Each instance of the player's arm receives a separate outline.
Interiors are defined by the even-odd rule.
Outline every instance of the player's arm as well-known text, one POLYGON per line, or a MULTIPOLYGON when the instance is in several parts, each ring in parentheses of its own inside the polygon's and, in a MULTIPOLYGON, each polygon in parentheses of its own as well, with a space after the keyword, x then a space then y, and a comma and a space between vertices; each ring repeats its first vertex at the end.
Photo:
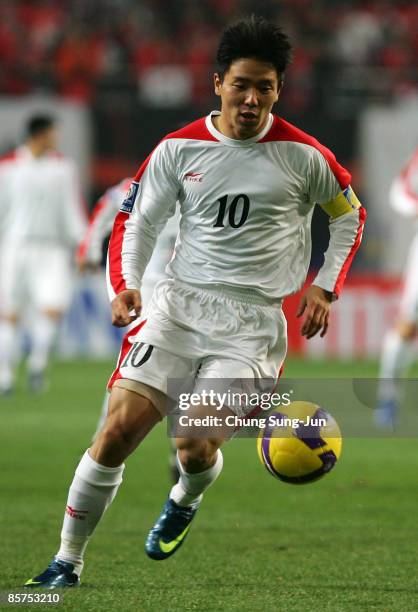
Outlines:
POLYGON ((409 217, 418 215, 418 147, 405 167, 400 174, 394 181, 390 189, 389 198, 392 208, 397 212, 409 217))
POLYGON ((106 237, 111 233, 115 217, 124 199, 131 182, 132 178, 125 179, 116 185, 108 189, 98 200, 90 216, 89 223, 85 236, 78 249, 77 256, 77 260, 80 272, 90 268, 95 270, 100 265, 102 254, 102 246, 106 237))
POLYGON ((325 335, 328 328, 331 303, 340 295, 346 276, 355 255, 360 245, 366 216, 366 212, 349 184, 351 177, 335 160, 331 153, 327 151, 329 159, 318 153, 313 163, 310 190, 311 196, 329 216, 329 228, 330 236, 329 245, 324 257, 324 262, 311 286, 302 297, 297 316, 305 315, 301 331, 308 339, 320 332, 321 337, 325 335))
POLYGON ((141 300, 140 293, 142 278, 153 251, 157 237, 168 218, 174 214, 180 188, 173 153, 167 140, 161 142, 140 168, 115 220, 109 245, 107 269, 108 292, 112 305, 112 321, 114 325, 122 327, 130 323, 141 312, 141 300))
POLYGON ((0 244, 2 236, 6 231, 8 226, 8 217, 11 198, 10 190, 12 182, 12 177, 13 167, 16 162, 16 157, 14 152, 9 153, 0 158, 0 244))
POLYGON ((87 210, 81 194, 80 182, 78 172, 72 161, 68 160, 63 160, 64 168, 64 172, 66 179, 65 185, 63 185, 63 227, 66 235, 62 237, 68 245, 77 248, 84 236, 87 228, 87 210))

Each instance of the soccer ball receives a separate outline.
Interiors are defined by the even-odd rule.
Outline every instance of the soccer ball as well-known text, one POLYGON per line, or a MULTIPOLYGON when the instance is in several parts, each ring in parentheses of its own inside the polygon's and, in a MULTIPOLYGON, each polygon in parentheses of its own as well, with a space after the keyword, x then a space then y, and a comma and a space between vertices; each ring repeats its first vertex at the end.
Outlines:
POLYGON ((296 484, 302 484, 318 480, 333 468, 341 454, 342 441, 340 429, 334 418, 320 406, 309 402, 301 401, 296 401, 269 414, 266 418, 265 427, 261 428, 257 441, 257 450, 260 461, 273 476, 287 483, 296 484))

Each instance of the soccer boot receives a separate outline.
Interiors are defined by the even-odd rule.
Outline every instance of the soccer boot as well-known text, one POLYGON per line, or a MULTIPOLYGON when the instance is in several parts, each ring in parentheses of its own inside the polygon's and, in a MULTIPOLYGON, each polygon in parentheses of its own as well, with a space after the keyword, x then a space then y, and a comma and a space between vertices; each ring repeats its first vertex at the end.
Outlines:
POLYGON ((198 506, 194 506, 181 507, 169 498, 164 506, 161 514, 154 526, 149 533, 146 541, 145 548, 146 554, 151 558, 155 560, 163 560, 174 554, 182 544, 189 530, 191 522, 195 516, 198 506))
POLYGON ((380 400, 374 412, 374 422, 379 428, 393 431, 395 428, 397 423, 398 409, 398 403, 394 400, 380 400))
POLYGON ((50 589, 70 587, 74 587, 79 586, 80 582, 78 575, 74 571, 74 565, 54 558, 45 571, 39 575, 26 581, 24 586, 30 588, 39 588, 50 589))

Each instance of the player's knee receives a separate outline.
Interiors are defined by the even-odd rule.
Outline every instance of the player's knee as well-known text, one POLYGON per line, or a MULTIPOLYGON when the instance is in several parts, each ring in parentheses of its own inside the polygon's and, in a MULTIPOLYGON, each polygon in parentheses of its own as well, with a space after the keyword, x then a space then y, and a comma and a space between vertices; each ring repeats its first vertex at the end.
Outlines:
POLYGON ((194 473, 203 471, 209 468, 215 462, 218 445, 216 441, 208 439, 181 439, 177 441, 177 446, 181 463, 186 472, 194 473))

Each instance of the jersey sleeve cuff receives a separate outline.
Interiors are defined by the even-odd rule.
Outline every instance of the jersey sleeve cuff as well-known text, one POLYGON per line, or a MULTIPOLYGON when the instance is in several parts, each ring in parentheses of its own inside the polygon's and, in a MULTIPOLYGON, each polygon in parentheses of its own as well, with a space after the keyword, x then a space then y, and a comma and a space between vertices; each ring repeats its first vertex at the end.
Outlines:
POLYGON ((337 300, 339 296, 338 295, 335 291, 335 283, 331 282, 330 280, 322 279, 319 273, 316 278, 312 281, 312 285, 317 286, 324 290, 325 291, 330 295, 331 299, 331 301, 335 301, 337 300))

